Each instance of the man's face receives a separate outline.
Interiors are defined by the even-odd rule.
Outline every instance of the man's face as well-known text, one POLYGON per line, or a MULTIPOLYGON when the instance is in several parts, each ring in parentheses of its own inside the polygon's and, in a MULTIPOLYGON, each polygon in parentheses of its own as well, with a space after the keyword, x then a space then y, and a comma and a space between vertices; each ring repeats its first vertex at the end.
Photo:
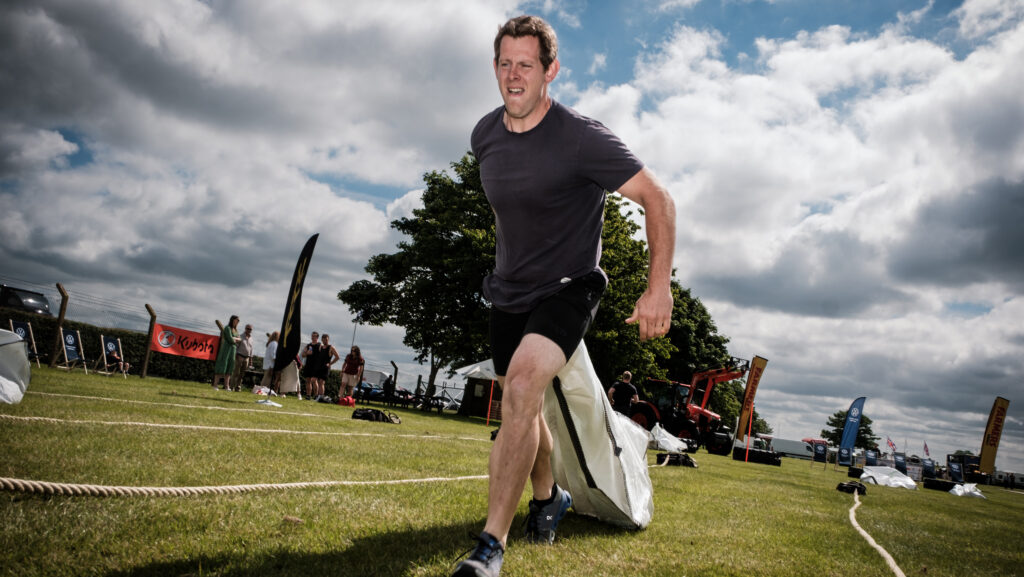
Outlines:
POLYGON ((501 41, 498 60, 494 63, 495 73, 508 116, 517 120, 526 120, 528 124, 534 124, 542 119, 546 109, 544 105, 547 95, 546 87, 555 77, 559 68, 558 60, 554 61, 545 71, 540 59, 540 42, 535 36, 518 37, 504 36, 501 41))
POLYGON ((247 325, 245 328, 245 334, 248 335, 246 336, 251 335, 253 329, 251 325, 247 325))
POLYGON ((311 342, 314 343, 318 343, 319 339, 319 334, 317 333, 312 333, 311 336, 311 342))

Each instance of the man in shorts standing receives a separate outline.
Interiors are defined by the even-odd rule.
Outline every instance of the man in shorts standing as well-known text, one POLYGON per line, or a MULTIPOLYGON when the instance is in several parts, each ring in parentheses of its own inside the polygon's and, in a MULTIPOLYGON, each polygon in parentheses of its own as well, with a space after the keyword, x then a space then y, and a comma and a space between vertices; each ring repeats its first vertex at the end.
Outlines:
POLYGON ((319 334, 316 330, 311 333, 311 342, 306 345, 301 355, 304 364, 300 375, 305 379, 306 385, 305 387, 307 399, 313 399, 315 391, 317 390, 317 376, 319 361, 322 356, 323 348, 319 341, 319 334))
POLYGON ((472 133, 472 150, 480 164, 481 181, 496 218, 496 269, 484 280, 483 291, 491 303, 491 345, 495 369, 503 389, 502 424, 490 456, 488 516, 475 550, 456 567, 454 576, 495 577, 499 574, 509 530, 528 477, 534 490, 527 521, 526 539, 551 544, 557 524, 571 505, 571 495, 555 485, 551 468, 552 437, 541 412, 544 392, 579 344, 593 319, 608 279, 599 267, 605 191, 616 191, 643 207, 650 254, 648 287, 625 322, 638 325, 641 340, 666 335, 673 307, 670 282, 675 236, 674 202, 652 173, 604 126, 550 99, 546 88, 559 72, 556 35, 540 17, 520 16, 502 25, 494 42, 494 70, 504 104, 481 119, 472 133))

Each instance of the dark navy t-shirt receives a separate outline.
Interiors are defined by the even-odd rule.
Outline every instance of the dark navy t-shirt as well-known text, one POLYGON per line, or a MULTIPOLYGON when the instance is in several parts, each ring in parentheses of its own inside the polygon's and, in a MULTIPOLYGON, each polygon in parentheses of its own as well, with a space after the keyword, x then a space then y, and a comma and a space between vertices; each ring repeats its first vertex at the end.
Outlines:
POLYGON ((641 170, 644 166, 613 133, 600 123, 552 100, 551 107, 539 124, 530 131, 519 133, 509 132, 503 122, 504 107, 499 107, 481 119, 472 133, 471 146, 480 166, 480 173, 485 193, 496 215, 496 269, 483 282, 484 295, 499 309, 513 313, 529 311, 541 300, 557 292, 563 283, 599 269, 605 192, 616 190, 641 170))

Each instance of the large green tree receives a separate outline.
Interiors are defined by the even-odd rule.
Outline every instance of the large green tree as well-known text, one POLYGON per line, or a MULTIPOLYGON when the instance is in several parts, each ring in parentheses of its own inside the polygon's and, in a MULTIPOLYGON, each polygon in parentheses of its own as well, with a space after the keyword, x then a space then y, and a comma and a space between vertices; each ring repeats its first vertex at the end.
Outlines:
MULTIPOLYGON (((840 444, 847 417, 847 411, 838 411, 828 418, 827 425, 828 429, 823 429, 821 432, 822 438, 828 440, 831 445, 836 446, 840 444)), ((875 436, 871 427, 872 421, 866 414, 862 414, 858 431, 855 443, 855 448, 870 449, 877 449, 879 437, 875 436)))
POLYGON ((365 269, 374 279, 358 281, 338 293, 338 298, 345 303, 360 321, 373 325, 393 324, 405 328, 404 344, 417 352, 417 362, 429 362, 428 395, 432 392, 438 370, 450 365, 459 366, 477 361, 489 355, 486 305, 480 288, 482 279, 494 266, 494 219, 480 183, 478 162, 471 154, 450 165, 457 178, 453 178, 444 171, 433 171, 423 176, 426 186, 422 196, 423 207, 414 210, 412 218, 403 217, 392 222, 391 227, 406 235, 393 254, 379 254, 371 257, 365 269))

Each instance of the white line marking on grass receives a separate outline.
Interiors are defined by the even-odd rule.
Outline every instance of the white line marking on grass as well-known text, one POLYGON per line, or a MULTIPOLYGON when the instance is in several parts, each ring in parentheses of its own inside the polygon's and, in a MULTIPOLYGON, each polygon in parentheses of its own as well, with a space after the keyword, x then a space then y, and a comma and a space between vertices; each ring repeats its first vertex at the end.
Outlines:
POLYGON ((889 567, 897 577, 905 577, 905 575, 898 566, 890 554, 886 550, 876 543, 874 539, 857 523, 855 516, 855 511, 860 505, 858 493, 854 490, 854 498, 855 504, 849 511, 849 518, 852 525, 864 538, 885 560, 889 567))
POLYGON ((91 400, 128 403, 187 408, 242 412, 269 413, 284 415, 288 415, 312 417, 331 419, 340 419, 344 417, 333 415, 324 415, 309 413, 278 411, 267 409, 224 407, 216 406, 193 405, 174 403, 168 403, 100 397, 55 393, 51 393, 31 391, 26 391, 27 394, 84 399, 91 400))
POLYGON ((80 496, 188 496, 210 494, 224 494, 241 493, 272 489, 321 488, 340 486, 373 486, 407 484, 447 482, 488 479, 486 475, 444 478, 440 477, 366 481, 332 481, 224 486, 182 487, 143 487, 73 484, 5 478, 0 478, 0 490, 28 493, 80 496))
POLYGON ((447 437, 439 435, 423 435, 337 432, 301 431, 294 430, 274 429, 194 425, 134 422, 128 421, 102 421, 61 419, 49 417, 29 416, 21 416, 0 414, 0 419, 34 421, 68 424, 145 427, 221 431, 256 433, 272 433, 302 435, 319 435, 361 437, 408 438, 435 440, 455 440, 485 442, 490 442, 486 439, 482 439, 463 437, 447 437))

